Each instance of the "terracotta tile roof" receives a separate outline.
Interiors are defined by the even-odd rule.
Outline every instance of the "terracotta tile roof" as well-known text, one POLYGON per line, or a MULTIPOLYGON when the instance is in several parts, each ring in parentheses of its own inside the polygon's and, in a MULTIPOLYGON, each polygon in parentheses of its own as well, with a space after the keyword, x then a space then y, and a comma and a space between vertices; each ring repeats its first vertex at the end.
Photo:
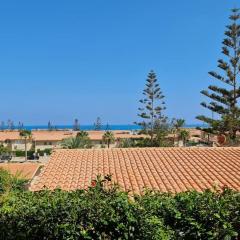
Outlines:
POLYGON ((27 180, 33 179, 38 170, 41 165, 36 163, 0 163, 0 168, 2 168, 9 171, 12 175, 19 174, 22 178, 29 179, 27 180))
POLYGON ((76 132, 70 131, 47 131, 42 130, 38 131, 32 131, 32 138, 37 141, 62 141, 64 139, 76 136, 76 132))
MULTIPOLYGON (((32 131, 32 139, 36 141, 61 141, 64 139, 76 136, 78 132, 72 131, 62 130, 56 131, 52 131, 41 130, 37 131, 32 131)), ((0 141, 11 140, 20 140, 21 138, 18 131, 14 130, 16 131, 0 131, 0 141)), ((143 135, 134 135, 132 134, 128 131, 120 131, 116 130, 118 131, 113 131, 115 139, 116 138, 140 138, 145 136, 143 135)), ((91 140, 102 140, 102 137, 104 133, 104 131, 88 131, 89 136, 91 140)))
MULTIPOLYGON (((134 135, 130 133, 132 132, 128 131, 124 131, 116 130, 114 131, 112 131, 114 135, 115 140, 120 139, 132 138, 136 139, 144 137, 146 137, 146 135, 134 135)), ((104 136, 105 131, 88 131, 89 137, 92 140, 102 140, 103 134, 104 136)))
POLYGON ((16 140, 20 139, 19 132, 17 131, 0 131, 0 141, 3 142, 7 140, 16 140))
POLYGON ((65 190, 70 190, 86 188, 90 186, 91 182, 98 175, 103 175, 112 174, 113 181, 118 183, 123 190, 139 193, 145 188, 149 188, 159 190, 165 192, 179 192, 194 189, 198 191, 213 187, 214 184, 220 187, 225 185, 234 189, 240 190, 240 148, 140 148, 114 149, 100 149, 78 150, 58 150, 53 153, 48 164, 44 168, 37 181, 29 188, 34 191, 43 189, 45 187, 52 189, 59 187, 65 190))

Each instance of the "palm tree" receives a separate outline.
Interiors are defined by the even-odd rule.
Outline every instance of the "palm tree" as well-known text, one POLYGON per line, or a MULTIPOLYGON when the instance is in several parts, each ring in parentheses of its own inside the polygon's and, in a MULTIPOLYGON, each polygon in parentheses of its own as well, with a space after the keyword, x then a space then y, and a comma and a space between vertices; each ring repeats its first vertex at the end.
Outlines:
POLYGON ((27 161, 27 141, 31 139, 32 137, 32 132, 29 130, 21 130, 19 134, 21 138, 25 139, 24 140, 25 146, 25 161, 27 161))
POLYGON ((62 144, 61 144, 63 148, 68 149, 76 149, 91 148, 91 144, 90 140, 88 136, 75 136, 77 137, 68 138, 62 141, 62 144))
POLYGON ((181 130, 181 129, 185 124, 185 120, 183 119, 174 119, 173 122, 173 126, 174 140, 176 135, 177 135, 177 142, 179 145, 179 138, 180 138, 179 134, 181 130))
POLYGON ((82 137, 80 138, 88 137, 89 136, 88 132, 81 130, 81 131, 77 133, 77 137, 82 137))
POLYGON ((176 129, 177 133, 180 129, 181 128, 185 125, 185 120, 183 119, 176 119, 174 123, 174 128, 176 129))
POLYGON ((111 146, 109 145, 115 141, 114 135, 112 131, 106 131, 103 136, 102 138, 103 142, 107 144, 108 148, 110 147, 111 146))
POLYGON ((180 130, 179 135, 178 135, 181 140, 183 141, 183 145, 186 146, 186 141, 189 139, 190 135, 189 131, 185 130, 180 130))

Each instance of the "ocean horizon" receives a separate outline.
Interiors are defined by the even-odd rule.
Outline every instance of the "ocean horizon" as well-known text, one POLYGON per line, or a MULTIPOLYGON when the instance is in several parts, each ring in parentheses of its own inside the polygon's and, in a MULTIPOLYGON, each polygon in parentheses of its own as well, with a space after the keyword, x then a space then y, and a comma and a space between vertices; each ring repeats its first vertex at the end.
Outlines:
MULTIPOLYGON (((101 130, 140 130, 141 128, 141 127, 137 125, 125 124, 121 124, 117 125, 102 125, 101 130)), ((48 129, 48 125, 28 125, 23 127, 23 128, 29 130, 43 130, 48 129)), ((57 130, 68 129, 73 129, 73 125, 54 125, 56 126, 52 126, 52 128, 57 130)), ((94 125, 80 125, 80 130, 94 130, 94 125)), ((193 128, 200 127, 204 127, 204 125, 202 124, 187 124, 183 127, 188 128, 193 128)), ((18 129, 20 128, 16 126, 14 129, 18 129)), ((6 126, 4 129, 8 129, 6 126)))

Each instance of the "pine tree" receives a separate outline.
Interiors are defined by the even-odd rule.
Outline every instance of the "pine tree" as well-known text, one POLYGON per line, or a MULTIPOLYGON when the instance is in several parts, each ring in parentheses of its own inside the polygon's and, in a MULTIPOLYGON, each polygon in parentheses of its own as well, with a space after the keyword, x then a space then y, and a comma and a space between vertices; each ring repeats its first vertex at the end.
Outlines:
POLYGON ((204 129, 205 131, 217 134, 223 134, 229 138, 229 140, 236 140, 237 133, 240 129, 240 110, 239 105, 240 89, 239 85, 240 65, 240 27, 239 23, 240 17, 240 13, 239 9, 233 9, 230 17, 231 25, 226 26, 225 36, 226 36, 222 43, 223 45, 222 52, 225 57, 225 59, 218 60, 218 66, 223 73, 217 74, 219 73, 212 71, 208 74, 225 85, 225 87, 219 87, 215 85, 211 85, 207 88, 211 91, 205 90, 201 91, 201 93, 211 99, 209 103, 203 102, 202 101, 201 105, 216 114, 216 119, 202 115, 196 118, 210 125, 208 129, 204 129))
POLYGON ((7 125, 7 129, 11 130, 12 121, 9 119, 8 118, 7 125))
POLYGON ((139 125, 143 130, 145 133, 150 135, 152 141, 153 139, 156 122, 166 121, 166 117, 163 115, 163 111, 166 109, 165 104, 164 100, 163 102, 164 97, 159 86, 156 74, 155 75, 154 71, 150 71, 147 78, 146 83, 146 87, 143 91, 144 98, 139 101, 141 103, 142 107, 138 108, 139 112, 138 116, 143 120, 139 122, 135 122, 135 124, 139 125))
POLYGON ((107 122, 105 129, 107 131, 111 130, 110 129, 110 126, 107 122))
POLYGON ((73 129, 75 131, 79 131, 80 129, 80 125, 78 119, 76 119, 74 120, 73 129))
POLYGON ((96 122, 94 124, 94 130, 96 131, 100 131, 102 128, 101 118, 99 117, 97 117, 96 122))
POLYGON ((51 121, 48 121, 48 129, 49 131, 53 130, 53 127, 51 121))
POLYGON ((3 131, 5 128, 5 122, 3 121, 1 121, 1 130, 3 131))
POLYGON ((23 123, 19 121, 18 126, 18 130, 23 130, 24 128, 24 124, 23 123))
POLYGON ((15 128, 14 121, 11 121, 10 124, 10 130, 14 130, 15 128))

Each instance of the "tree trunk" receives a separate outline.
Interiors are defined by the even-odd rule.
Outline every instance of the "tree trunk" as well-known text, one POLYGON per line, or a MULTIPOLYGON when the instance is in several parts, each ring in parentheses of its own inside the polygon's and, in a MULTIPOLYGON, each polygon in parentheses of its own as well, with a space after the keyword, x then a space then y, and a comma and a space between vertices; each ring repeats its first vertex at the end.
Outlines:
POLYGON ((27 161, 27 139, 25 139, 25 161, 27 161))

